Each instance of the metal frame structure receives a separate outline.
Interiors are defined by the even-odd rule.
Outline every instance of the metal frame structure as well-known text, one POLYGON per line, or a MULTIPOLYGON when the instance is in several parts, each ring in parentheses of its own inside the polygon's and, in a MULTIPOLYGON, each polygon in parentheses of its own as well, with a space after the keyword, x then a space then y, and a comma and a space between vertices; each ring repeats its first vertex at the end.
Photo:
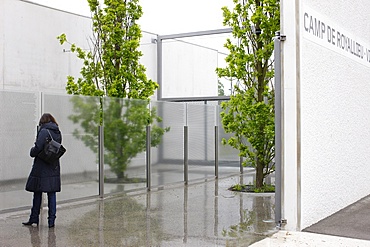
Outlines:
POLYGON ((274 58, 275 80, 275 221, 279 229, 285 222, 282 216, 282 168, 282 130, 283 130, 282 126, 283 122, 282 115, 282 103, 283 97, 282 93, 281 76, 281 42, 287 38, 285 36, 280 34, 280 32, 277 32, 275 37, 274 44, 274 58))
MULTIPOLYGON (((281 81, 281 42, 286 39, 285 35, 281 35, 278 31, 274 41, 274 56, 275 78, 275 220, 277 227, 281 227, 285 222, 282 216, 282 179, 283 181, 282 172, 282 101, 283 99, 281 81)), ((199 36, 221 34, 233 32, 231 28, 224 29, 221 29, 204 31, 184 33, 168 35, 158 35, 156 40, 157 44, 157 80, 159 87, 157 94, 157 101, 161 100, 175 102, 204 101, 205 103, 208 101, 220 101, 229 100, 230 96, 200 97, 162 98, 162 91, 163 79, 162 74, 163 66, 162 45, 164 40, 199 36)), ((187 154, 184 155, 184 165, 186 171, 187 169, 187 154)), ((218 177, 218 163, 216 160, 215 171, 215 177, 218 177)), ((184 180, 187 184, 187 178, 185 174, 184 180)), ((239 172, 243 173, 242 165, 239 172)), ((187 133, 187 129, 185 128, 185 133, 187 133)), ((240 163, 242 163, 241 159, 240 163)))
MULTIPOLYGON (((208 101, 211 100, 215 101, 220 100, 226 100, 222 98, 226 96, 216 97, 218 96, 212 97, 198 97, 193 99, 190 97, 185 99, 183 98, 162 98, 162 91, 163 79, 162 75, 163 69, 163 59, 162 52, 163 54, 162 46, 164 40, 180 38, 194 37, 199 36, 212 35, 229 33, 233 32, 231 28, 226 28, 224 29, 220 29, 203 31, 183 33, 167 35, 158 35, 157 38, 157 82, 159 86, 157 93, 157 100, 160 101, 162 100, 167 101, 203 101, 207 98, 208 101)), ((227 100, 230 98, 228 96, 227 100)))

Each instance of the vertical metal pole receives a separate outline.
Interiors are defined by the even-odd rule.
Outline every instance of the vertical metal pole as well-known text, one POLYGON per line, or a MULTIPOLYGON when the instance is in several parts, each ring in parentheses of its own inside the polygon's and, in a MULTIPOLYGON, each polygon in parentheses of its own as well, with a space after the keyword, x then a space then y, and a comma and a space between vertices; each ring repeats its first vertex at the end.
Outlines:
POLYGON ((184 126, 184 181, 187 186, 188 183, 188 126, 184 126))
POLYGON ((99 141, 98 145, 99 153, 98 159, 99 157, 99 197, 102 198, 104 197, 104 128, 103 126, 99 126, 99 141))
POLYGON ((282 183, 281 179, 282 145, 281 147, 282 139, 282 117, 281 119, 282 114, 281 110, 282 108, 281 101, 282 103, 281 86, 281 39, 280 32, 277 32, 274 42, 274 53, 275 85, 275 221, 278 226, 280 226, 282 217, 281 200, 281 189, 282 183))
POLYGON ((218 126, 215 126, 214 130, 215 132, 215 178, 218 178, 219 177, 218 172, 219 172, 218 170, 219 166, 218 153, 219 153, 218 146, 218 126))
POLYGON ((40 99, 39 104, 40 102, 40 117, 36 120, 38 121, 43 114, 44 113, 44 109, 45 105, 44 107, 45 102, 44 97, 44 93, 42 92, 41 91, 39 95, 40 95, 39 101, 40 99))
POLYGON ((163 83, 162 78, 162 57, 163 59, 162 52, 162 37, 158 35, 157 38, 157 82, 159 86, 158 90, 157 91, 157 100, 161 100, 163 96, 162 95, 162 87, 163 83))
MULTIPOLYGON (((37 130, 36 135, 41 127, 37 124, 39 124, 39 120, 43 114, 45 105, 44 107, 45 102, 44 98, 44 94, 45 93, 41 92, 39 94, 40 98, 39 96, 40 111, 39 114, 41 115, 37 115, 36 120, 37 125, 36 130, 37 130)), ((41 198, 42 204, 41 209, 42 209, 45 202, 46 196, 45 198, 44 193, 41 193, 41 198)), ((45 210, 40 210, 41 215, 43 218, 43 211, 45 210)))
POLYGON ((208 150, 207 146, 208 148, 207 142, 208 144, 208 112, 207 101, 204 101, 205 105, 204 106, 204 114, 205 112, 204 120, 205 118, 204 126, 204 130, 205 136, 204 140, 205 154, 204 161, 207 161, 208 159, 208 150))
POLYGON ((243 174, 243 157, 240 157, 239 164, 240 162, 239 166, 240 164, 240 173, 243 174))
POLYGON ((146 182, 147 191, 150 191, 151 189, 151 126, 146 126, 146 174, 147 184, 146 182))

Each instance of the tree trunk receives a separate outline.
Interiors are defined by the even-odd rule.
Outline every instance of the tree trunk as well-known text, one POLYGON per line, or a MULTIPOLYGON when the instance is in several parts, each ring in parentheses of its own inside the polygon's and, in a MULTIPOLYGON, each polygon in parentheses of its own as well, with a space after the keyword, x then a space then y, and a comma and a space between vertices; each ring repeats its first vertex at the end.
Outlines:
POLYGON ((116 175, 118 179, 122 179, 125 178, 125 173, 123 172, 117 172, 116 175))
POLYGON ((263 172, 264 166, 261 162, 257 160, 256 165, 256 188, 262 188, 263 186, 264 181, 264 177, 263 172))

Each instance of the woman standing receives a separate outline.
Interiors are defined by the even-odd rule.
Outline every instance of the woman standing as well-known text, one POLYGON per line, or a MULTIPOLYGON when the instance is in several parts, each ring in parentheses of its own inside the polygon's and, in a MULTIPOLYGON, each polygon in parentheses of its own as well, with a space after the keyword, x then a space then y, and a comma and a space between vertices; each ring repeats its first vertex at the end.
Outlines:
POLYGON ((56 192, 61 192, 60 165, 59 160, 58 160, 51 164, 38 157, 38 154, 42 151, 47 140, 50 139, 50 134, 53 139, 59 143, 62 143, 62 136, 55 118, 50 113, 44 113, 40 119, 38 131, 35 144, 30 151, 30 156, 34 158, 33 166, 26 184, 26 191, 33 192, 33 202, 30 216, 28 222, 24 222, 21 224, 26 225, 39 224, 39 217, 42 200, 42 194, 43 192, 47 193, 48 199, 48 224, 49 228, 55 227, 56 209, 56 192))

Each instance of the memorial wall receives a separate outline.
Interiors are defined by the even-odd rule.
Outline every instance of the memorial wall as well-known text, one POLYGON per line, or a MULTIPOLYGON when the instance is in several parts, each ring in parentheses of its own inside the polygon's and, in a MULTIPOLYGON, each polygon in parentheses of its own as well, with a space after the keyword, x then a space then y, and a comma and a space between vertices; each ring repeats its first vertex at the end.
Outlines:
POLYGON ((282 3, 282 32, 287 36, 282 45, 283 52, 284 122, 284 183, 285 189, 283 206, 288 229, 303 229, 325 218, 364 197, 369 194, 370 188, 368 181, 370 154, 369 150, 370 126, 370 20, 366 10, 370 8, 370 1, 335 1, 301 0, 294 3, 282 3))

